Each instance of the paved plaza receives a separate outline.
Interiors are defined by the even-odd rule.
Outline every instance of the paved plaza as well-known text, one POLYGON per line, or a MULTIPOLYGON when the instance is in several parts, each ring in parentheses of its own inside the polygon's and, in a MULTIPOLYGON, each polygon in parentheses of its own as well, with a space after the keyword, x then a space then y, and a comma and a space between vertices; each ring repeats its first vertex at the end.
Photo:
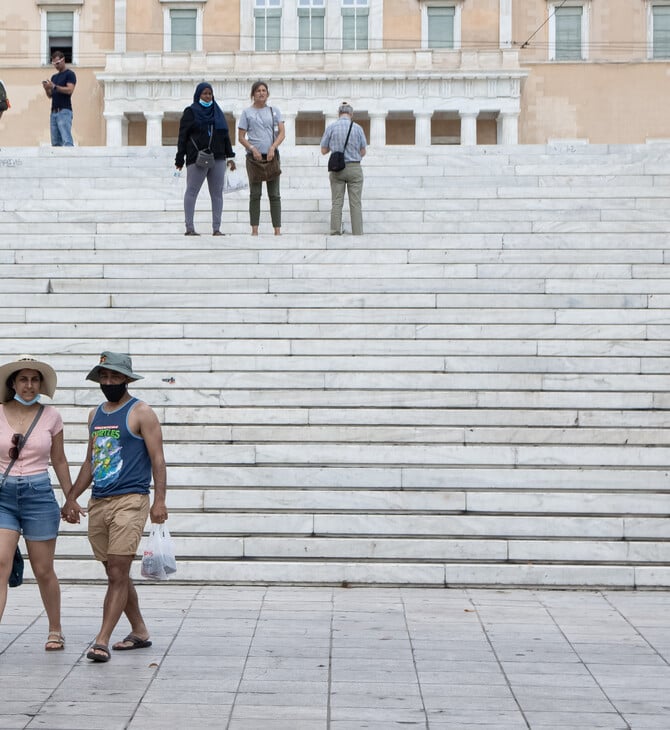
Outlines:
MULTIPOLYGON (((109 664, 93 664, 84 655, 98 628, 104 587, 97 585, 63 585, 65 651, 46 653, 43 649, 48 627, 35 584, 12 589, 0 630, 0 729, 107 730, 385 730, 416 728, 428 730, 616 729, 670 729, 670 592, 651 592, 227 586, 139 583, 138 590, 153 642, 152 648, 113 653, 109 664)), ((121 639, 128 631, 124 618, 113 639, 121 639)))

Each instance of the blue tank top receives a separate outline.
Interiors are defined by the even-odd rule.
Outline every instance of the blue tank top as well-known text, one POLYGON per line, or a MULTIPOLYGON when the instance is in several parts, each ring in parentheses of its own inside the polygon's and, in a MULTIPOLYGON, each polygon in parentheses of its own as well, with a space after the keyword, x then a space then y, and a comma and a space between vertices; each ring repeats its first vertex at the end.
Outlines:
POLYGON ((128 417, 133 407, 139 402, 137 398, 133 398, 121 407, 109 413, 104 411, 101 404, 95 412, 90 427, 90 435, 92 446, 91 462, 93 477, 92 498, 99 498, 132 493, 149 494, 152 473, 151 462, 144 439, 131 432, 128 426, 128 417))

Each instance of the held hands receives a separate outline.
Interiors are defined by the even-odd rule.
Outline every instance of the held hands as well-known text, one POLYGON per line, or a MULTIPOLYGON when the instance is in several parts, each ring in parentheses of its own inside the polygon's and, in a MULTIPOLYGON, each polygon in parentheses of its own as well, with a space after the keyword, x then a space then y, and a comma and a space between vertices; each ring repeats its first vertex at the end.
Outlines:
POLYGON ((87 513, 85 509, 80 506, 75 499, 67 498, 61 510, 61 517, 70 524, 78 524, 82 516, 86 516, 87 513))
POLYGON ((227 160, 227 164, 228 168, 232 171, 235 171, 236 169, 236 165, 235 161, 231 158, 227 160))

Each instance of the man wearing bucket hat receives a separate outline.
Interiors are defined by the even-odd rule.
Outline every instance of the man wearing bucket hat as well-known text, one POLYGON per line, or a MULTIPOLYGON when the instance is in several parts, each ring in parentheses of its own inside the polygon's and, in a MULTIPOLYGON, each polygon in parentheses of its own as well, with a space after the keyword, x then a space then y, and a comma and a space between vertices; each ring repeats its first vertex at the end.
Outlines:
POLYGON ((28 355, 23 356, 0 367, 0 618, 6 605, 8 580, 19 537, 23 534, 34 576, 38 585, 49 623, 49 634, 44 648, 48 651, 63 650, 65 641, 61 628, 60 586, 54 568, 54 556, 61 515, 47 470, 50 462, 66 497, 72 491, 72 485, 68 463, 64 452, 63 421, 55 407, 39 403, 41 394, 52 398, 56 389, 57 375, 51 366, 28 355))
POLYGON ((110 658, 109 645, 112 633, 123 612, 129 620, 131 633, 112 647, 116 650, 132 650, 151 646, 148 629, 141 614, 137 593, 130 575, 130 568, 137 551, 148 515, 154 524, 167 521, 166 496, 166 469, 161 428, 157 416, 149 405, 129 394, 128 384, 143 378, 132 370, 131 357, 126 353, 102 352, 99 363, 88 373, 87 379, 99 383, 106 401, 90 412, 88 421, 89 437, 87 455, 63 509, 64 517, 71 522, 77 522, 85 512, 75 500, 92 484, 92 494, 88 506, 88 535, 95 557, 104 564, 108 582, 100 630, 86 657, 95 662, 107 662, 110 658), (152 477, 154 490, 153 502, 149 508, 149 496, 152 477))

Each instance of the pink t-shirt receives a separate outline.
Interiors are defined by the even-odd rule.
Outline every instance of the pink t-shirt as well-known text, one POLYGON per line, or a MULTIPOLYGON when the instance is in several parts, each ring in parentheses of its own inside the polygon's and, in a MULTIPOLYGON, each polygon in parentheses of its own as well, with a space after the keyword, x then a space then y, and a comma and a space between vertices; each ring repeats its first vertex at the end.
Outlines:
MULTIPOLYGON (((63 423, 60 414, 53 406, 45 405, 44 411, 24 446, 19 453, 19 457, 11 469, 10 476, 34 475, 47 471, 50 459, 50 455, 53 437, 63 430, 63 423)), ((9 456, 12 437, 15 432, 7 421, 3 406, 0 406, 0 477, 4 473, 11 460, 9 456)), ((31 426, 27 424, 26 430, 31 426)))

